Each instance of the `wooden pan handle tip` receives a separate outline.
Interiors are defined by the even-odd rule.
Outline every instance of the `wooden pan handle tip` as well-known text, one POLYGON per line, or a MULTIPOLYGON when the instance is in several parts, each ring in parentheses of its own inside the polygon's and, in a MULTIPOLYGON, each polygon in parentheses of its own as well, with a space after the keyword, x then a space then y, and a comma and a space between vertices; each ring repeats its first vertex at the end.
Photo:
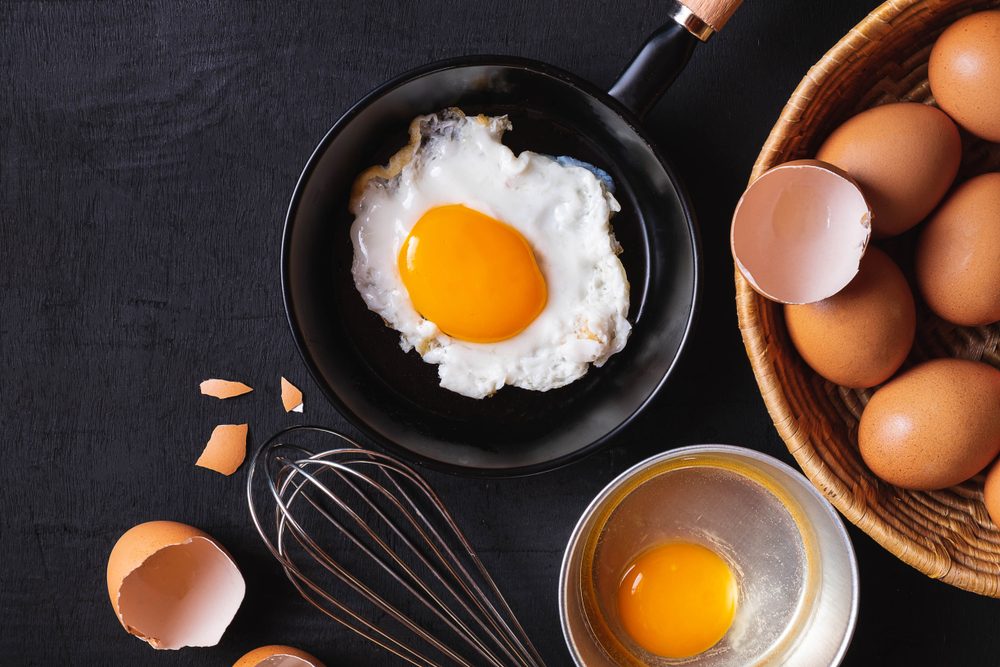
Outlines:
POLYGON ((711 32, 720 32, 725 25, 741 4, 743 0, 677 0, 680 4, 687 8, 691 13, 711 28, 711 32))

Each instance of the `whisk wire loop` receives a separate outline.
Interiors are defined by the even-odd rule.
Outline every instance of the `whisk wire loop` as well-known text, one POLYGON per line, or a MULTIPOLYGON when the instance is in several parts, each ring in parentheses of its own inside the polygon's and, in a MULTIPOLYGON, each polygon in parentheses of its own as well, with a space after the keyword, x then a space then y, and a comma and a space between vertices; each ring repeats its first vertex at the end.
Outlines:
POLYGON ((336 431, 322 427, 300 426, 282 430, 261 446, 251 462, 247 481, 247 497, 252 520, 267 548, 301 596, 333 620, 408 663, 420 667, 510 667, 544 667, 544 663, 480 558, 430 485, 416 471, 394 457, 366 449, 336 431), (338 446, 317 452, 295 443, 300 439, 334 439, 338 446), (273 505, 273 522, 265 518, 273 505))

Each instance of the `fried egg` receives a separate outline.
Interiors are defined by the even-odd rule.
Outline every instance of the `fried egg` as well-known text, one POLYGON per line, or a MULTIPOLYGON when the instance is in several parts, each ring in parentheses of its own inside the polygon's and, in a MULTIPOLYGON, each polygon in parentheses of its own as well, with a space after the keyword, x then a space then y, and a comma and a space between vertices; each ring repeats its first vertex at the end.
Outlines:
POLYGON ((385 165, 371 168, 357 178, 351 197, 354 284, 368 307, 399 333, 403 351, 416 350, 427 363, 436 364, 442 387, 471 398, 485 398, 507 385, 543 392, 572 383, 625 347, 631 327, 628 321, 629 287, 609 218, 621 207, 603 180, 578 162, 525 151, 515 155, 500 139, 512 127, 507 117, 465 116, 459 109, 416 118, 410 126, 410 142, 385 165))

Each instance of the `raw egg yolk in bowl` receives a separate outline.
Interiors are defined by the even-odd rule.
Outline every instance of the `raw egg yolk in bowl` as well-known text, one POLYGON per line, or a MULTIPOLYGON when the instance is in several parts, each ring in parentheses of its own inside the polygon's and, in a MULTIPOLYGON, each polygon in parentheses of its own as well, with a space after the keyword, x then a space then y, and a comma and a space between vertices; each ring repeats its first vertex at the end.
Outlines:
POLYGON ((620 621, 628 635, 640 646, 651 653, 668 658, 686 658, 703 652, 719 642, 732 624, 737 606, 738 584, 732 570, 725 560, 708 548, 693 543, 671 542, 654 547, 637 556, 626 569, 618 589, 618 608, 620 621))

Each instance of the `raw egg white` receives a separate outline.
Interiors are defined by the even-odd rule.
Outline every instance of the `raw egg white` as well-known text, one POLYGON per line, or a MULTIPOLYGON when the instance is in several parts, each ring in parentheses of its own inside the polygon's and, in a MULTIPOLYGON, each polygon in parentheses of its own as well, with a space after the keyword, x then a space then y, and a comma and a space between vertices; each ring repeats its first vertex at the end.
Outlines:
POLYGON ((415 349, 427 363, 437 364, 441 387, 475 399, 489 396, 507 384, 541 392, 571 383, 624 348, 631 328, 626 318, 629 306, 629 286, 609 220, 621 207, 601 180, 586 168, 528 151, 516 155, 500 142, 504 132, 512 128, 506 117, 467 117, 455 108, 415 119, 411 127, 411 143, 394 156, 387 167, 373 167, 358 178, 351 199, 354 282, 366 305, 399 333, 402 350, 415 349))

